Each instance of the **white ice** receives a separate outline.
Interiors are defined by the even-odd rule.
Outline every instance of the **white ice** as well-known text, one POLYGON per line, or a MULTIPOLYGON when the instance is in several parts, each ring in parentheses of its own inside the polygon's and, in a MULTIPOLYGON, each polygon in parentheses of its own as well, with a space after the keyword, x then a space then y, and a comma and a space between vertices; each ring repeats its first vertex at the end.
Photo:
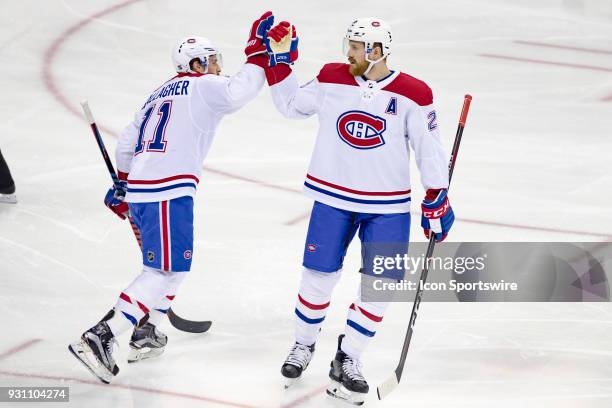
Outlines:
MULTIPOLYGON (((196 240, 193 268, 173 307, 184 318, 214 320, 212 330, 203 336, 181 333, 164 323, 170 344, 161 359, 127 366, 125 337, 118 355, 122 372, 111 387, 96 382, 69 354, 66 346, 110 309, 118 293, 139 271, 138 249, 127 224, 113 217, 101 202, 110 181, 86 123, 79 114, 79 100, 87 98, 104 132, 108 150, 114 151, 116 132, 127 123, 154 87, 173 75, 168 53, 176 39, 189 33, 208 36, 223 49, 226 73, 235 72, 243 61, 242 48, 252 20, 268 9, 296 24, 300 38, 300 59, 294 68, 302 82, 312 79, 324 62, 341 61, 341 36, 354 17, 372 15, 387 19, 393 25, 395 46, 390 65, 427 81, 434 91, 446 148, 450 150, 464 93, 474 96, 450 196, 458 218, 450 239, 470 241, 610 241, 612 237, 611 186, 612 130, 612 4, 604 0, 482 1, 284 2, 144 0, 135 2, 25 1, 0 3, 0 66, 4 99, 0 104, 0 146, 17 182, 18 205, 0 205, 0 386, 69 386, 71 407, 181 407, 202 406, 311 407, 344 406, 323 396, 329 362, 358 283, 359 247, 354 241, 314 356, 303 380, 287 391, 282 390, 279 368, 292 341, 294 305, 310 201, 299 193, 314 140, 317 119, 294 122, 279 117, 266 90, 243 110, 223 120, 207 163, 196 202, 196 240), (517 41, 561 46, 556 48, 517 41)), ((367 405, 385 407, 609 407, 612 403, 612 309, 606 304, 441 304, 423 303, 401 385, 386 401, 376 401, 374 387, 389 375, 397 362, 411 304, 393 304, 364 359, 366 375, 372 387, 367 405)), ((416 212, 412 240, 423 241, 416 212)), ((414 198, 423 193, 414 177, 414 198)))

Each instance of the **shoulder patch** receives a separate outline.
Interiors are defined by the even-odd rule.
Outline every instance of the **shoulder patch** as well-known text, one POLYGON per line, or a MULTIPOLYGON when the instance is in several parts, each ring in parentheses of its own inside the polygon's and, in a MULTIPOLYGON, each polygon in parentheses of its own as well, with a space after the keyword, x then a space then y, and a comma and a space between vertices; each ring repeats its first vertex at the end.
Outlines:
POLYGON ((351 75, 349 71, 349 65, 342 63, 332 63, 324 65, 317 77, 318 81, 321 83, 329 83, 349 85, 358 86, 354 76, 351 75))
POLYGON ((429 86, 424 82, 405 73, 400 73, 393 81, 383 88, 383 90, 401 95, 412 100, 420 106, 425 106, 433 104, 433 95, 429 86))

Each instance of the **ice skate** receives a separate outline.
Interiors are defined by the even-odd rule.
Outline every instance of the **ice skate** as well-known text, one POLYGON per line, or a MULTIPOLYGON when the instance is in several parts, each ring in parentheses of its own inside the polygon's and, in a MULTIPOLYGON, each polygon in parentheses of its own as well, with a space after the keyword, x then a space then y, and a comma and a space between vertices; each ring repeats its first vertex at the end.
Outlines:
POLYGON ((341 345, 344 335, 340 335, 338 341, 338 349, 335 357, 331 364, 329 376, 332 381, 326 391, 328 395, 345 401, 355 405, 363 405, 365 397, 369 390, 369 387, 361 372, 361 362, 350 357, 341 350, 341 345))
POLYGON ((11 204, 16 204, 17 202, 17 198, 16 194, 4 194, 0 193, 0 203, 11 204))
POLYGON ((130 351, 128 357, 128 363, 132 363, 146 359, 156 357, 162 354, 167 343, 167 336, 156 328, 157 327, 150 323, 146 323, 141 326, 136 326, 133 332, 130 342, 130 351))
POLYGON ((287 388, 300 378, 303 372, 307 367, 311 360, 315 349, 315 345, 307 346, 296 342, 292 348, 281 369, 281 373, 285 380, 285 388, 287 388))
POLYGON ((112 378, 118 374, 119 370, 112 356, 113 348, 113 343, 116 342, 112 332, 106 322, 102 321, 90 329, 83 334, 80 341, 70 344, 68 348, 71 353, 96 377, 104 383, 109 384, 112 378))
POLYGON ((14 185, 11 186, 6 188, 0 188, 0 203, 13 204, 17 203, 17 198, 14 185))

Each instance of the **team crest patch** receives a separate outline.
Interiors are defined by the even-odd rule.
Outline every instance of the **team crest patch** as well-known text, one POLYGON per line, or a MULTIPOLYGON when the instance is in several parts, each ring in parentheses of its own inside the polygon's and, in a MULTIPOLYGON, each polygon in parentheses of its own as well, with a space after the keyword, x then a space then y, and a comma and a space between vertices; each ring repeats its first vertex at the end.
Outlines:
POLYGON ((349 111, 340 115, 337 121, 337 131, 340 138, 346 143, 352 147, 359 149, 371 149, 381 146, 385 144, 383 133, 386 129, 386 120, 380 117, 361 111, 349 111))
POLYGON ((155 259, 155 254, 152 250, 148 250, 147 253, 147 261, 149 262, 153 262, 155 259))
POLYGON ((308 252, 316 252, 316 245, 314 244, 308 244, 307 247, 308 252))
POLYGON ((192 254, 191 250, 185 250, 183 256, 185 257, 183 258, 187 260, 191 259, 192 255, 192 254))

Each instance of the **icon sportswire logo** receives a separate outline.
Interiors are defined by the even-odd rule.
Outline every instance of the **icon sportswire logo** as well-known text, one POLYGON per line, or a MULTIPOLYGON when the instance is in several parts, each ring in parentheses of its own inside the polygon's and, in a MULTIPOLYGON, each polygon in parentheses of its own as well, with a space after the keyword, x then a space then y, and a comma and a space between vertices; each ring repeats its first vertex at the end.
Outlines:
POLYGON ((340 138, 350 146, 359 149, 370 149, 385 145, 383 134, 386 128, 386 119, 361 111, 352 110, 344 113, 340 115, 337 121, 337 131, 340 138))

